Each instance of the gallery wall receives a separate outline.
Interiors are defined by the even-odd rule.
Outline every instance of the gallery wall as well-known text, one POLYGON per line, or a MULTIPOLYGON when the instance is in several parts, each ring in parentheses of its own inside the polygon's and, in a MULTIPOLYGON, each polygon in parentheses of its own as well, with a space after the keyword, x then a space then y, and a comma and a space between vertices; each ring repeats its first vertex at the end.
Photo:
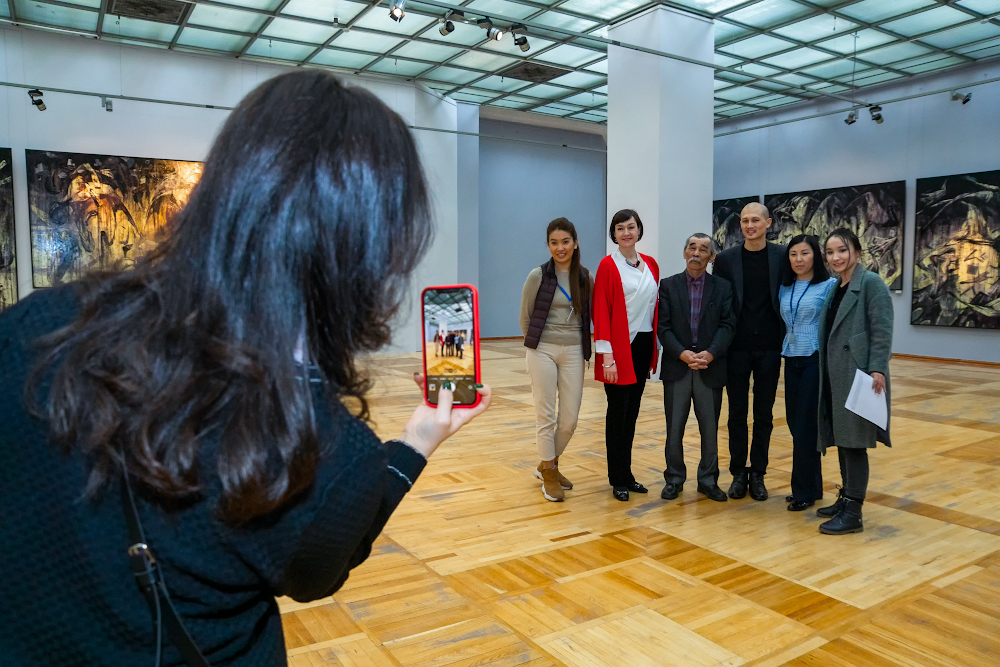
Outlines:
MULTIPOLYGON (((968 84, 1000 76, 1000 64, 996 63, 884 88, 863 96, 888 99, 944 89, 959 89, 974 94, 969 104, 952 101, 948 92, 883 105, 883 124, 873 122, 863 108, 855 125, 843 123, 847 112, 716 137, 715 144, 714 200, 906 180, 906 210, 903 253, 903 283, 901 292, 893 292, 895 322, 893 347, 895 353, 995 362, 1000 362, 1000 331, 910 325, 913 268, 914 218, 916 207, 916 178, 1000 170, 1000 81, 967 88, 968 84)), ((716 135, 824 110, 847 109, 846 103, 834 101, 818 104, 808 110, 790 110, 772 116, 716 125, 716 135)))
POLYGON ((594 271, 605 252, 606 153, 603 136, 480 118, 479 124, 479 287, 481 298, 481 335, 487 337, 521 336, 519 318, 522 288, 527 274, 551 257, 546 247, 545 230, 548 223, 558 217, 565 217, 574 223, 578 233, 583 265, 594 271))
MULTIPOLYGON (((24 88, 0 87, 0 147, 11 147, 15 198, 17 265, 20 298, 26 297, 32 290, 24 149, 32 149, 199 161, 205 159, 214 137, 228 116, 228 110, 113 99, 113 112, 106 112, 98 98, 50 91, 54 88, 232 108, 258 84, 291 68, 252 62, 117 45, 79 37, 22 29, 1 29, 0 34, 0 58, 4 81, 31 85, 44 90, 45 112, 33 108, 24 88)), ((451 132, 414 131, 427 176, 438 230, 435 242, 414 280, 414 293, 421 284, 456 282, 457 274, 457 137, 451 132)), ((345 84, 367 88, 400 114, 409 125, 455 131, 457 125, 456 104, 417 86, 345 75, 345 84)), ((421 339, 417 300, 412 293, 395 331, 393 350, 418 351, 421 339)))

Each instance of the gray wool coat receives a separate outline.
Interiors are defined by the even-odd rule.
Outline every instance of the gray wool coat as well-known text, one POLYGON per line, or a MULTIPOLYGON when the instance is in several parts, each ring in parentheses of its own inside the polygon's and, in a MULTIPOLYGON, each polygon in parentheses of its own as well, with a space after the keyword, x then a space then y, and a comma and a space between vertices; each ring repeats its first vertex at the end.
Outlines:
POLYGON ((889 362, 892 355, 893 307, 888 289, 879 275, 857 266, 838 310, 827 340, 827 316, 837 288, 830 290, 824 303, 819 321, 820 359, 820 395, 818 417, 819 427, 818 450, 824 453, 828 447, 861 448, 875 448, 878 440, 891 447, 888 428, 884 431, 844 407, 858 368, 869 374, 876 372, 885 375, 887 400, 891 409, 889 362), (826 377, 829 370, 829 385, 826 377))

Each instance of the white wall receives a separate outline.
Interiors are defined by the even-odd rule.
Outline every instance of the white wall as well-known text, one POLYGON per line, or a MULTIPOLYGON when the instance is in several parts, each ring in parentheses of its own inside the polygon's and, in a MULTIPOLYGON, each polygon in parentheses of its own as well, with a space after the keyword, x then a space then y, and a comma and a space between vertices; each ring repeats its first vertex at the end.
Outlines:
MULTIPOLYGON (((15 202, 19 294, 22 299, 31 292, 30 254, 24 149, 35 149, 202 161, 229 111, 156 103, 113 100, 114 112, 105 112, 98 98, 47 91, 53 88, 232 107, 263 80, 293 69, 251 62, 126 46, 26 29, 1 29, 0 34, 0 64, 5 82, 31 84, 44 90, 47 111, 37 112, 23 89, 0 87, 0 146, 12 147, 15 202)), ((414 295, 423 283, 454 283, 456 279, 457 172, 455 135, 441 132, 414 131, 429 183, 438 230, 435 243, 414 281, 414 295)), ((456 130, 456 104, 409 84, 345 76, 344 83, 369 89, 412 125, 456 130)), ((421 342, 418 306, 413 294, 394 331, 393 350, 418 350, 421 342)))
MULTIPOLYGON (((458 157, 458 195, 458 282, 479 286, 479 177, 480 145, 478 136, 461 135, 457 136, 458 157)), ((460 102, 457 106, 457 127, 460 132, 478 134, 480 129, 480 106, 460 102)))
MULTIPOLYGON (((893 293, 895 319, 893 352, 947 358, 1000 362, 1000 331, 910 325, 910 304, 912 283, 916 178, 1000 169, 1000 81, 965 89, 974 94, 970 104, 954 103, 946 93, 883 105, 884 123, 878 126, 862 108, 857 122, 849 127, 843 122, 846 112, 715 138, 714 199, 760 195, 901 180, 906 180, 907 192, 904 237, 904 280, 902 293, 893 293)), ((1000 64, 992 64, 863 93, 865 100, 877 101, 948 88, 959 88, 970 83, 1000 76, 1000 64)), ((766 117, 717 125, 716 134, 829 109, 847 108, 843 102, 824 102, 809 108, 782 112, 766 117)))

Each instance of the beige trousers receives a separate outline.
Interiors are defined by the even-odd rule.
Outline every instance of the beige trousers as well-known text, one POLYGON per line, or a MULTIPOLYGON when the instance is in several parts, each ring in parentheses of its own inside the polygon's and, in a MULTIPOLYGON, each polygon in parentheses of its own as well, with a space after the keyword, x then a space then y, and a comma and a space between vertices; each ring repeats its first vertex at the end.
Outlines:
POLYGON ((549 462, 562 454, 576 429, 582 398, 584 375, 584 363, 581 345, 559 345, 540 343, 536 349, 527 348, 526 359, 527 371, 530 379, 536 414, 536 443, 540 460, 549 462))

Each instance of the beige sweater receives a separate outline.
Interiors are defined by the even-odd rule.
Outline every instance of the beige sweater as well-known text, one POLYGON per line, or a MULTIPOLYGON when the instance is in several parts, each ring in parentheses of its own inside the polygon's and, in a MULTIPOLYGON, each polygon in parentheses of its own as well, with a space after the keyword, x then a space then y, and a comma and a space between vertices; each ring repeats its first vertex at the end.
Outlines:
MULTIPOLYGON (((559 345, 581 345, 581 315, 571 308, 571 303, 557 287, 539 343, 559 345)), ((520 323, 522 334, 526 334, 542 277, 541 267, 537 267, 529 273, 524 285, 522 293, 520 323)), ((561 272, 557 270, 556 274, 559 285, 571 294, 570 287, 569 272, 561 272)))

